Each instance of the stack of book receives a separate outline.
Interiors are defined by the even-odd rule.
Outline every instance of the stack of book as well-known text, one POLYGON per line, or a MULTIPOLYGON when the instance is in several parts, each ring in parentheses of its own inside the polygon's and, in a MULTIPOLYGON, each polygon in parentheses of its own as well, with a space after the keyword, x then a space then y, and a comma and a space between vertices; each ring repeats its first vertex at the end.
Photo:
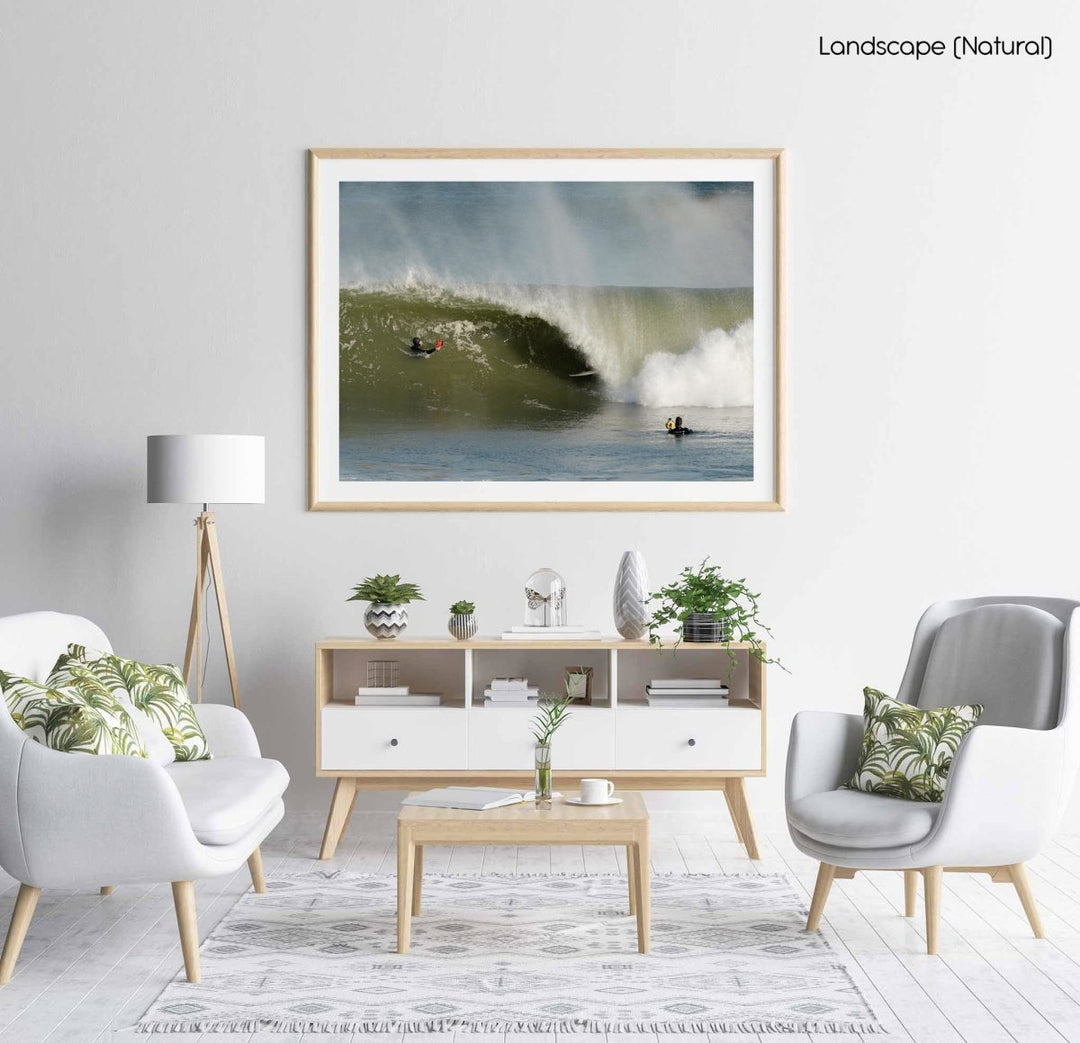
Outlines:
POLYGON ((682 678, 652 679, 646 686, 647 703, 651 706, 659 706, 667 708, 677 708, 723 706, 728 705, 729 688, 720 680, 705 678, 686 679, 682 678))
POLYGON ((441 704, 442 695, 438 693, 411 693, 409 686, 359 686, 354 701, 356 706, 437 706, 441 704))
POLYGON ((484 704, 499 706, 526 706, 535 705, 539 697, 539 687, 530 686, 527 677, 494 677, 490 683, 489 687, 484 690, 484 704))
POLYGON ((501 635, 502 639, 510 641, 549 640, 575 641, 600 640, 602 635, 600 631, 578 626, 565 625, 555 626, 533 626, 523 625, 512 627, 510 631, 505 632, 501 635))

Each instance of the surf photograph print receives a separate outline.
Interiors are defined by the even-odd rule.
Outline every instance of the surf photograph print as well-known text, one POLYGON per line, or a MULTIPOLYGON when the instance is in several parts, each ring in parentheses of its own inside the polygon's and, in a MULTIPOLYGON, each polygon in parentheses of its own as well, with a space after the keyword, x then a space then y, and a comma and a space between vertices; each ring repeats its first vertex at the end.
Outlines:
POLYGON ((781 311, 782 153, 778 150, 646 152, 382 152, 314 149, 311 154, 311 508, 316 509, 778 509, 782 506, 781 311))

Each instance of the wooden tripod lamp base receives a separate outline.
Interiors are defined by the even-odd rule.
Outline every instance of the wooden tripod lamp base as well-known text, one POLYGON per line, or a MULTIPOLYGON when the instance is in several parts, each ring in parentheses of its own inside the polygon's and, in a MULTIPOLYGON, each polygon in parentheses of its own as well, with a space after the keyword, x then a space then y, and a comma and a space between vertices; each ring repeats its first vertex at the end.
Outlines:
POLYGON ((201 503, 203 508, 196 520, 196 573, 183 671, 185 680, 190 689, 193 665, 195 673, 195 699, 201 703, 203 680, 203 645, 204 595, 208 582, 213 584, 223 640, 233 706, 240 707, 235 659, 214 513, 208 509, 208 503, 265 503, 265 439, 260 436, 238 435, 152 435, 147 437, 147 502, 152 503, 201 503))
POLYGON ((183 670, 186 685, 191 686, 191 669, 195 667, 195 695, 197 703, 202 701, 203 666, 202 645, 204 593, 208 576, 213 585, 222 634, 233 705, 239 709, 240 701, 234 651, 227 605, 215 517, 213 511, 203 510, 195 521, 197 531, 196 550, 196 575, 183 670))

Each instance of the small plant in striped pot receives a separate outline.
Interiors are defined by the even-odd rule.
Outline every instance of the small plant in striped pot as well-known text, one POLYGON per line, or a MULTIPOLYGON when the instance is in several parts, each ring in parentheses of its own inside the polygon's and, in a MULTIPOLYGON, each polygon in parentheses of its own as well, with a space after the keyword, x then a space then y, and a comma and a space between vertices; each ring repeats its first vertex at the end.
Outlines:
POLYGON ((366 578, 353 588, 353 594, 346 600, 370 602, 363 618, 368 631, 377 638, 383 640, 396 638, 406 629, 408 622, 407 605, 414 601, 425 600, 417 584, 401 581, 400 575, 377 574, 366 578))
POLYGON ((472 601, 458 600, 451 605, 449 610, 450 616, 448 627, 449 632, 456 640, 463 641, 468 640, 477 633, 477 623, 475 615, 475 605, 472 601))

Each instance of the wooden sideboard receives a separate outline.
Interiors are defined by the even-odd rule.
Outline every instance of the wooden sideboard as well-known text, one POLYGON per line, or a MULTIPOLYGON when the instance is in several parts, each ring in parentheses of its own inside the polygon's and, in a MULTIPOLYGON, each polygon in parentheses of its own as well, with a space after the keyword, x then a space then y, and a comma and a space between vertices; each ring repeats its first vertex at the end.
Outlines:
POLYGON ((330 638, 316 644, 315 689, 316 776, 337 779, 319 858, 332 857, 347 825, 358 789, 408 790, 455 784, 532 787, 533 743, 529 727, 534 708, 485 706, 482 694, 493 676, 525 676, 544 693, 561 693, 566 666, 592 666, 592 704, 575 706, 553 744, 553 769, 556 787, 574 787, 582 777, 604 776, 627 790, 722 790, 738 836, 752 859, 760 857, 743 780, 766 774, 766 670, 744 644, 680 644, 677 649, 615 639, 597 641, 401 639, 330 638), (416 692, 441 692, 444 700, 439 707, 357 707, 351 702, 371 660, 397 660, 401 682, 416 692), (722 707, 662 708, 646 704, 645 682, 660 677, 725 677, 730 689, 728 705, 722 707))

